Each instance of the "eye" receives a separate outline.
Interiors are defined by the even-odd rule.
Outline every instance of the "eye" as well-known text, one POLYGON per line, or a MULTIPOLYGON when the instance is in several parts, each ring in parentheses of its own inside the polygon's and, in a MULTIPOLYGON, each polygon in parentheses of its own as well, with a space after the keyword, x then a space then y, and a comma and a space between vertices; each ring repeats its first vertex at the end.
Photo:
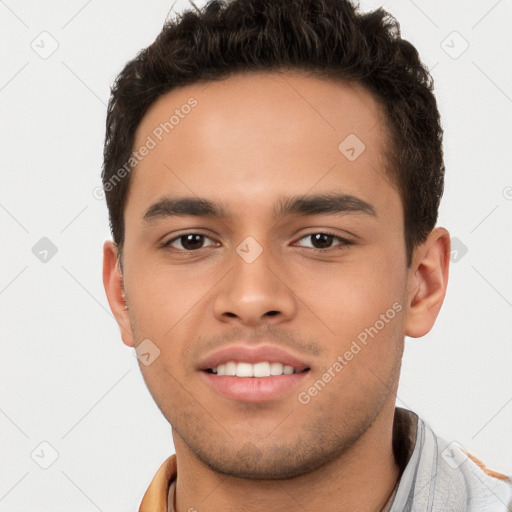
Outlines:
POLYGON ((318 232, 309 234, 301 238, 297 243, 303 247, 307 247, 318 250, 325 250, 333 248, 335 245, 339 245, 344 246, 351 245, 353 242, 333 234, 324 232, 318 232), (304 240, 310 242, 305 244, 300 244, 299 242, 304 240), (338 242, 337 244, 333 245, 334 242, 338 242))
POLYGON ((215 242, 205 235, 197 233, 187 233, 174 238, 163 244, 164 247, 168 247, 180 250, 188 251, 188 252, 204 248, 205 247, 215 245, 215 242), (204 245, 206 241, 211 242, 206 245, 204 245))

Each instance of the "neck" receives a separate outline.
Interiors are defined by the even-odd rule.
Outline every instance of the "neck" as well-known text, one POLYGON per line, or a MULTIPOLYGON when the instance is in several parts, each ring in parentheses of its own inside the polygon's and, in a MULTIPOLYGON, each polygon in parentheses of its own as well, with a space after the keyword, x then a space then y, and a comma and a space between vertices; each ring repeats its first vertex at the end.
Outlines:
POLYGON ((183 512, 196 509, 202 512, 233 511, 266 512, 303 509, 330 512, 380 512, 390 496, 401 472, 395 460, 392 447, 394 404, 384 408, 374 422, 352 447, 341 456, 315 471, 287 480, 255 480, 232 477, 217 473, 199 462, 180 437, 174 432, 174 441, 177 459, 176 512, 183 512))

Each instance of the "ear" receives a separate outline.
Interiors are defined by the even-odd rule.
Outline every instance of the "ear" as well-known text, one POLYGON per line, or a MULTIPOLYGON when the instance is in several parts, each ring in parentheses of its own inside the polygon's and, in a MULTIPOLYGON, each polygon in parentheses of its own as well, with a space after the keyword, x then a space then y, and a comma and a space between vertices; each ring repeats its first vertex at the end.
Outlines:
POLYGON ((431 330, 441 308, 446 292, 448 279, 450 255, 450 236, 447 230, 443 228, 435 228, 429 235, 426 241, 416 248, 409 273, 407 299, 407 314, 405 334, 414 338, 423 336, 431 330))
POLYGON ((124 287, 123 278, 118 260, 118 246, 112 241, 106 241, 103 246, 103 282, 109 304, 112 312, 120 328, 123 342, 130 347, 134 347, 134 339, 129 318, 124 287))

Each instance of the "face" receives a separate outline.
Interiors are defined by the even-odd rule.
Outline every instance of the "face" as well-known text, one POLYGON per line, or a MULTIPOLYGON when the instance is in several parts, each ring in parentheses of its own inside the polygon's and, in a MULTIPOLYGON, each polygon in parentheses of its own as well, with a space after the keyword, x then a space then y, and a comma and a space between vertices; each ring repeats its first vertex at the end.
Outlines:
POLYGON ((345 452, 362 436, 386 405, 394 404, 403 347, 408 276, 400 195, 386 172, 387 135, 381 108, 369 93, 359 86, 322 80, 298 74, 255 73, 231 77, 221 82, 187 86, 169 92, 152 106, 138 128, 134 150, 153 145, 135 168, 125 209, 125 240, 123 250, 123 282, 128 308, 122 336, 126 344, 143 347, 147 364, 141 364, 142 374, 158 406, 172 425, 175 438, 202 462, 221 473, 254 478, 285 478, 307 473, 345 452))

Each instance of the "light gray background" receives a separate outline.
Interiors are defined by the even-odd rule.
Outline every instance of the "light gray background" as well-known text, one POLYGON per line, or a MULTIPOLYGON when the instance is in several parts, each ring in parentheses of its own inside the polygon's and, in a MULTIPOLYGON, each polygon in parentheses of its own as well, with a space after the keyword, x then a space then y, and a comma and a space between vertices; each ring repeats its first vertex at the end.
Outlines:
MULTIPOLYGON (((2 332, 0 433, 3 444, 0 487, 0 511, 27 511, 104 511, 136 510, 145 489, 160 464, 173 450, 170 428, 147 392, 132 350, 123 345, 106 300, 101 279, 101 246, 109 236, 106 205, 93 195, 100 183, 105 112, 111 83, 126 61, 154 40, 173 2, 165 0, 123 2, 119 0, 0 1, 0 37, 3 48, 0 67, 1 166, 0 217, 1 228, 0 321, 2 332), (59 251, 43 263, 31 249, 43 237, 49 238, 59 251), (58 49, 50 56, 45 55, 58 43, 58 49)), ((512 177, 511 173, 512 97, 511 39, 512 1, 461 1, 394 0, 383 5, 400 20, 404 37, 412 41, 433 73, 445 130, 446 188, 439 220, 457 239, 447 298, 434 330, 421 340, 407 340, 397 404, 416 410, 443 437, 457 441, 494 469, 512 474, 512 346, 511 342, 512 272, 512 177)), ((363 1, 364 10, 379 7, 380 1, 363 1)), ((190 4, 178 1, 173 10, 180 11, 190 4)))

